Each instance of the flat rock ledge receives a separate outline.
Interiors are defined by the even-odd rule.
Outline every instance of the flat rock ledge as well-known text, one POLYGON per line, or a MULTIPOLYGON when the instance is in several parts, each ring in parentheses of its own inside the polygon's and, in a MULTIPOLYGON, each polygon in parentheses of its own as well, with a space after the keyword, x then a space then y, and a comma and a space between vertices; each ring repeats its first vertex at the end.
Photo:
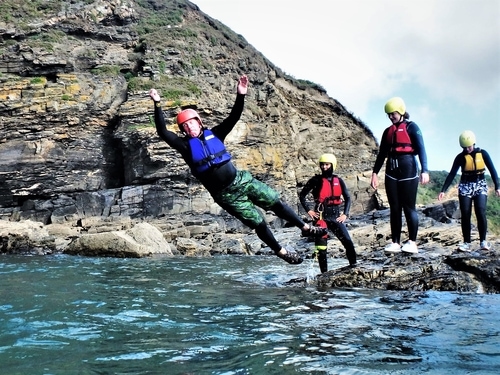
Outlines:
MULTIPOLYGON (((177 256, 200 257, 224 255, 275 256, 252 232, 227 215, 214 215, 204 214, 188 217, 174 216, 151 220, 133 220, 129 218, 88 218, 80 220, 77 225, 55 224, 44 225, 40 222, 0 220, 0 254, 43 255, 65 254, 81 256, 124 257, 140 257, 177 256)), ((385 254, 382 248, 391 240, 387 209, 351 218, 347 225, 355 243, 359 263, 354 267, 344 266, 316 276, 313 281, 321 288, 361 288, 408 291, 426 291, 430 290, 479 293, 500 293, 500 238, 489 234, 488 239, 492 246, 490 250, 479 250, 477 232, 473 229, 473 245, 477 247, 471 252, 460 252, 456 250, 458 243, 462 240, 459 222, 455 220, 437 220, 425 215, 423 210, 419 210, 420 220, 418 240, 419 254, 400 253, 392 255, 385 254)), ((307 259, 314 256, 314 245, 311 239, 302 238, 298 229, 288 227, 270 215, 268 219, 277 238, 283 245, 292 247, 307 259)), ((336 238, 331 238, 328 243, 328 257, 346 260, 342 246, 336 238)), ((300 283, 305 280, 291 280, 288 284, 300 283)))

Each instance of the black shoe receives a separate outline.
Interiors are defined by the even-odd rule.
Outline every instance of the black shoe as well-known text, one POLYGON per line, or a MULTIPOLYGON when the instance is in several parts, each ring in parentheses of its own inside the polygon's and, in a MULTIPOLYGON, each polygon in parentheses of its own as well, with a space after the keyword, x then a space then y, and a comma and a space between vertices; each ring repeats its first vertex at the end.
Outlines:
POLYGON ((314 226, 309 226, 309 229, 307 230, 302 230, 302 236, 305 237, 312 237, 310 236, 319 237, 323 236, 328 233, 326 232, 328 231, 327 228, 325 228, 314 226))
POLYGON ((287 249, 287 252, 284 254, 277 253, 276 255, 280 258, 286 261, 287 263, 292 264, 300 264, 303 262, 303 258, 297 253, 296 252, 292 252, 287 249))

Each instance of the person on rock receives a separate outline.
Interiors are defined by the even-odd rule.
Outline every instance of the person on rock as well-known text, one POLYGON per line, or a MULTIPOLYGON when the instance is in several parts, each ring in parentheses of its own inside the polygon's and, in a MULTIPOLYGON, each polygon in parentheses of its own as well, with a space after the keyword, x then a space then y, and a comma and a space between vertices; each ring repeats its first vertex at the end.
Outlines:
POLYGON ((301 229, 303 236, 320 236, 325 234, 325 229, 312 226, 306 223, 288 206, 280 198, 279 193, 266 184, 254 178, 249 171, 237 169, 232 161, 232 157, 224 145, 224 140, 239 120, 244 107, 244 101, 248 88, 248 79, 245 74, 238 79, 236 100, 230 113, 220 124, 209 129, 204 125, 200 116, 195 110, 190 108, 182 110, 177 116, 176 120, 182 137, 171 131, 167 130, 164 115, 161 106, 161 99, 156 89, 150 89, 149 96, 154 102, 154 116, 157 133, 168 145, 178 151, 191 170, 191 172, 209 192, 216 203, 230 214, 255 231, 258 237, 274 251, 276 255, 290 264, 300 264, 304 259, 296 252, 287 250, 278 243, 261 213, 257 207, 274 212, 279 217, 301 229))
MULTIPOLYGON (((319 166, 322 173, 316 175, 309 179, 300 192, 299 197, 301 204, 316 226, 328 228, 340 240, 346 251, 346 255, 351 267, 356 265, 356 256, 355 247, 353 242, 344 223, 348 218, 351 204, 351 200, 349 192, 343 180, 335 172, 337 165, 337 160, 334 154, 326 153, 319 157, 319 166), (306 198, 312 192, 315 204, 312 208, 306 198), (342 199, 344 204, 343 211, 341 214, 342 199)), ((315 248, 317 252, 320 270, 323 274, 328 271, 327 256, 327 247, 328 233, 323 236, 315 238, 315 248)))
POLYGON ((392 242, 385 247, 385 253, 397 253, 402 251, 409 253, 418 253, 416 241, 418 230, 418 214, 416 210, 416 199, 419 180, 423 184, 429 183, 429 177, 427 163, 427 158, 421 131, 415 122, 408 121, 410 116, 406 111, 406 105, 401 97, 393 97, 385 105, 385 112, 392 123, 383 133, 381 140, 378 154, 372 171, 371 186, 376 190, 378 186, 378 173, 382 167, 385 159, 387 158, 385 174, 385 187, 390 208, 390 222, 392 242), (404 212, 407 223, 409 240, 401 247, 402 212, 404 212), (417 164, 416 155, 420 162, 421 174, 417 164))
POLYGON ((461 175, 458 190, 459 203, 461 214, 461 226, 464 243, 459 244, 458 250, 465 251, 471 251, 471 222, 472 204, 474 204, 480 243, 480 249, 486 250, 490 250, 490 244, 486 241, 487 227, 486 208, 487 204, 488 188, 485 176, 485 167, 489 170, 492 179, 495 187, 495 195, 500 198, 500 185, 497 172, 489 155, 486 150, 475 147, 476 139, 475 135, 472 131, 466 130, 459 135, 459 143, 462 148, 462 152, 455 157, 453 164, 438 196, 440 202, 444 197, 445 193, 450 186, 457 173, 459 168, 461 168, 461 175))

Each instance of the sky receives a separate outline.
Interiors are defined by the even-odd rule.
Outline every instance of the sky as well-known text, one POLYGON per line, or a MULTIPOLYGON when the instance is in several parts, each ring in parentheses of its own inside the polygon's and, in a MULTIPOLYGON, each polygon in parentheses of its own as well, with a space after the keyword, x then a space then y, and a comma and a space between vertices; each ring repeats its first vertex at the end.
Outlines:
POLYGON ((384 111, 384 106, 388 99, 397 96, 404 98, 410 118, 421 128, 427 153, 429 169, 449 171, 456 155, 462 152, 457 139, 463 130, 472 130, 476 136, 476 146, 485 149, 491 156, 496 169, 500 174, 500 0, 315 0, 301 1, 279 0, 192 0, 206 15, 218 20, 242 36, 276 66, 292 77, 317 83, 327 90, 327 95, 339 101, 350 112, 365 123, 379 141, 383 131, 390 123, 384 111))

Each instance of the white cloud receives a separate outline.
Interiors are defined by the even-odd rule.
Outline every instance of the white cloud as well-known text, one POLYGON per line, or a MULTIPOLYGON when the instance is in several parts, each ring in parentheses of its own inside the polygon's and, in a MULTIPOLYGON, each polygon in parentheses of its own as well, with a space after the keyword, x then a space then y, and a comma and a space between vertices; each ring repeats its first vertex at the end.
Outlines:
POLYGON ((434 159, 442 169, 448 168, 455 155, 454 149, 459 132, 466 128, 474 128, 482 145, 492 154, 496 167, 500 168, 500 98, 500 0, 420 0, 416 1, 394 0, 311 0, 299 3, 282 0, 195 0, 203 12, 219 20, 241 35, 273 63, 292 76, 318 83, 328 91, 328 95, 338 100, 371 128, 376 137, 387 126, 382 107, 387 99, 396 95, 404 97, 412 117, 422 129, 429 149, 429 159, 434 159))

